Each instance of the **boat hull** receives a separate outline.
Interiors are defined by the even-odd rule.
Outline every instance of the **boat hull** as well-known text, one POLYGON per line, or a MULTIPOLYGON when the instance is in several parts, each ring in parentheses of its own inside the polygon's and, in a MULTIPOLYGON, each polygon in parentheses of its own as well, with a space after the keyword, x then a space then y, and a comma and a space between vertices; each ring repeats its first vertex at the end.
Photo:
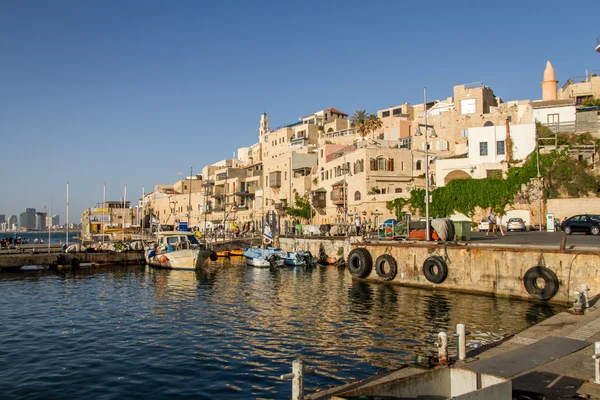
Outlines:
POLYGON ((152 251, 146 252, 146 263, 154 267, 166 269, 193 270, 200 268, 204 265, 213 252, 207 249, 183 249, 170 252, 156 254, 152 255, 152 251))

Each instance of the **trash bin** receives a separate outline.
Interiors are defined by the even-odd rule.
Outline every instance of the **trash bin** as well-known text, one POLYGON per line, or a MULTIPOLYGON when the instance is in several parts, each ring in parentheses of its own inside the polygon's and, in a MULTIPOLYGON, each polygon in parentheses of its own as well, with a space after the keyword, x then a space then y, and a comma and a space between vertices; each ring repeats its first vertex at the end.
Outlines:
POLYGON ((470 241, 471 239, 472 223, 469 221, 453 221, 453 223, 455 230, 456 235, 458 240, 465 241, 470 241))

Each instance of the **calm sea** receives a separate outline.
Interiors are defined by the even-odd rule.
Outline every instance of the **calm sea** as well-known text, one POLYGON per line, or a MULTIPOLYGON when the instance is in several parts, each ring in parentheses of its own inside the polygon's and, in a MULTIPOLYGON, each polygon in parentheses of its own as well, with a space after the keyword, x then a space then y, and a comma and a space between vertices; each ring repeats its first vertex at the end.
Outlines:
POLYGON ((354 281, 344 269, 318 267, 312 270, 294 269, 269 270, 246 267, 242 260, 217 261, 199 272, 158 270, 147 267, 121 267, 81 270, 77 272, 0 273, 0 366, 0 391, 2 399, 137 399, 141 398, 162 399, 283 399, 291 397, 291 382, 277 379, 282 374, 291 372, 291 362, 301 356, 307 366, 315 367, 316 373, 306 376, 306 393, 368 376, 413 361, 415 356, 430 354, 439 331, 454 331, 456 323, 465 323, 470 334, 467 343, 487 343, 517 332, 562 310, 526 302, 354 281))
MULTIPOLYGON (((17 232, 17 237, 20 237, 25 240, 30 239, 30 243, 33 244, 35 238, 43 239, 44 243, 48 243, 48 240, 50 236, 50 244, 58 244, 65 243, 67 237, 65 231, 51 231, 49 236, 48 232, 17 232)), ((79 242, 75 237, 79 235, 79 232, 69 231, 69 243, 77 243, 79 242)), ((14 233, 0 232, 0 239, 2 239, 14 236, 14 233)))

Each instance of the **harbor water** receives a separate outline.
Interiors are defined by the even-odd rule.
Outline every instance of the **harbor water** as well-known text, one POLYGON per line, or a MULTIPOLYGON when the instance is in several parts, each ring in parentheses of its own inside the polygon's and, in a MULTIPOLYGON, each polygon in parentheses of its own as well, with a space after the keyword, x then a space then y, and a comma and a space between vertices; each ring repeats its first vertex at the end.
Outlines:
POLYGON ((344 269, 320 266, 311 270, 286 268, 274 270, 247 267, 242 259, 218 260, 198 272, 159 270, 144 266, 85 269, 73 272, 0 273, 0 321, 0 364, 4 367, 0 379, 2 399, 68 398, 121 399, 147 398, 242 399, 283 399, 291 397, 291 382, 279 380, 280 375, 290 372, 293 359, 303 357, 306 366, 315 368, 315 373, 305 376, 306 393, 359 379, 414 361, 415 356, 431 354, 438 331, 454 331, 457 323, 467 324, 467 343, 476 346, 506 337, 557 313, 563 309, 522 301, 401 287, 386 284, 354 281, 344 269))
MULTIPOLYGON (((67 239, 67 235, 65 231, 51 231, 50 234, 47 230, 46 232, 16 232, 17 237, 21 238, 25 242, 29 239, 29 244, 33 244, 36 237, 38 240, 42 239, 44 243, 48 243, 49 239, 51 244, 61 244, 66 243, 67 239)), ((80 232, 75 232, 71 231, 68 235, 68 241, 70 244, 79 243, 79 240, 77 238, 80 232)), ((0 232, 0 240, 11 237, 14 237, 14 233, 4 232, 0 232)))

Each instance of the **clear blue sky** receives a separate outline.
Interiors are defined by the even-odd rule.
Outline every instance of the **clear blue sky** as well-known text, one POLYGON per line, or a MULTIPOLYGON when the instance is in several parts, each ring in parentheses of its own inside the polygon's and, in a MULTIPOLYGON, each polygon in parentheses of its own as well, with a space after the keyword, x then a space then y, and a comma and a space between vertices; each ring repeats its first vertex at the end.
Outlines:
POLYGON ((4 0, 0 2, 0 133, 1 137, 0 214, 17 215, 29 206, 40 210, 53 199, 53 212, 65 220, 66 185, 69 181, 70 222, 79 222, 81 211, 102 201, 103 183, 107 181, 107 200, 121 200, 126 183, 128 199, 138 200, 144 184, 147 192, 156 184, 176 182, 179 170, 187 174, 192 166, 197 173, 204 165, 231 157, 236 148, 257 142, 259 115, 266 110, 272 127, 288 123, 323 108, 334 107, 351 114, 355 109, 375 110, 404 102, 422 103, 422 88, 427 85, 429 100, 451 97, 453 85, 482 81, 504 99, 540 99, 540 84, 547 59, 553 63, 560 85, 570 76, 584 76, 586 69, 600 69, 600 55, 594 51, 596 37, 600 36, 600 1, 577 4, 560 1, 449 2, 359 1, 118 1, 4 0))

